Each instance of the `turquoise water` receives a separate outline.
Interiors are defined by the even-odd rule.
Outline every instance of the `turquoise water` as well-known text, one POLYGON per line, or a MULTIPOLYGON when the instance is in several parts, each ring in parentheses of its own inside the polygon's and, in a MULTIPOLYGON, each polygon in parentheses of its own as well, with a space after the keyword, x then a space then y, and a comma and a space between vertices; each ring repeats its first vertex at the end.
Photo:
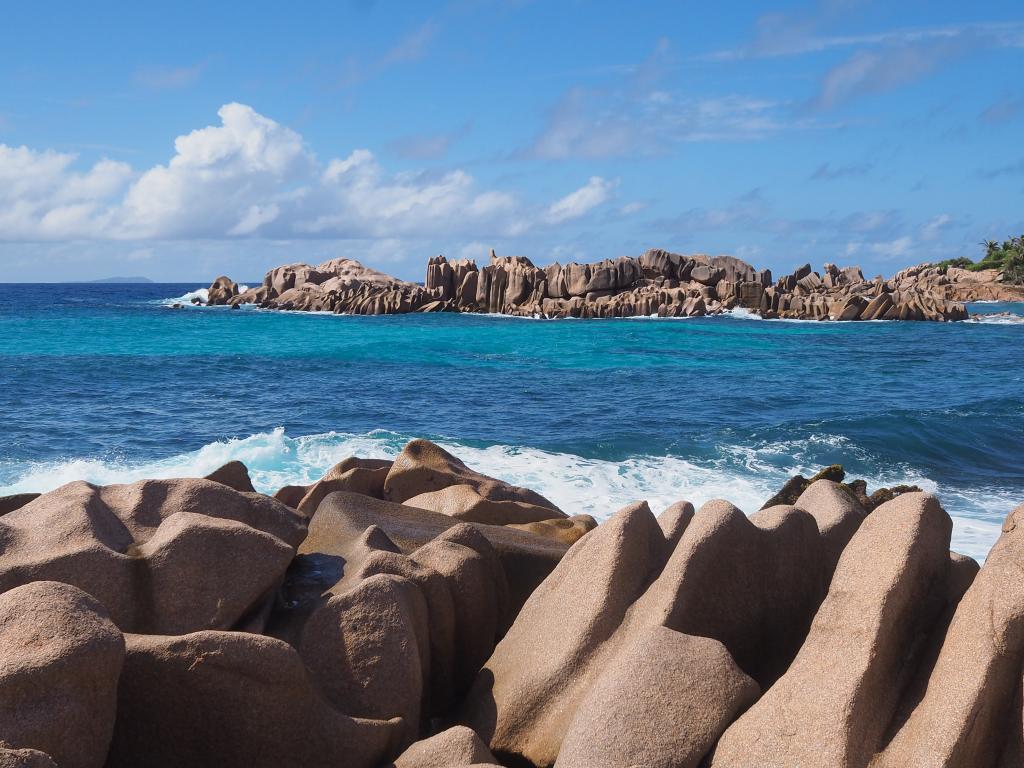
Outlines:
POLYGON ((411 436, 437 439, 480 470, 536 488, 570 511, 605 517, 626 502, 645 497, 657 508, 684 497, 696 503, 723 496, 752 513, 790 474, 837 462, 872 485, 912 481, 938 493, 955 520, 954 546, 970 555, 985 556, 1007 511, 1024 500, 1024 305, 977 305, 981 321, 956 324, 904 323, 829 323, 766 321, 741 315, 683 320, 538 321, 498 317, 426 315, 369 318, 167 306, 195 285, 2 285, 0 289, 0 381, 5 433, 0 453, 0 493, 48 489, 75 478, 109 482, 145 476, 204 474, 230 458, 245 460, 262 490, 313 479, 345 455, 393 456, 411 436))

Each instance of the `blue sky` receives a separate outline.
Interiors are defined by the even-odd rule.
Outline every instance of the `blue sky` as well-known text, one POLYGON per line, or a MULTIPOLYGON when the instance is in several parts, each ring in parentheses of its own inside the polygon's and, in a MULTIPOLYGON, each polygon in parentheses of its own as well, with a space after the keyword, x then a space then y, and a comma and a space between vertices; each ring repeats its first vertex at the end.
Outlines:
POLYGON ((978 240, 1024 233, 1024 10, 1018 2, 882 2, 839 0, 793 4, 459 0, 409 3, 354 0, 346 2, 211 4, 71 3, 8 4, 0 34, 0 267, 5 281, 70 280, 129 274, 160 280, 206 281, 222 272, 248 281, 275 264, 350 256, 406 278, 422 279, 427 257, 437 253, 486 261, 487 249, 530 256, 538 264, 639 254, 648 247, 737 255, 780 274, 803 262, 860 264, 868 274, 891 273, 909 264, 960 255, 979 256, 978 240))

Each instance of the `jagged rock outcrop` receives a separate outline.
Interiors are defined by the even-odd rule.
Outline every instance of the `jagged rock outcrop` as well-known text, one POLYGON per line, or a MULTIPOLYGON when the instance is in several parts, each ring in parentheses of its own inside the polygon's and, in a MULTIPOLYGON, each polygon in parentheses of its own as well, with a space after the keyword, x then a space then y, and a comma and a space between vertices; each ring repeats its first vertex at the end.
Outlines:
POLYGON ((1021 726, 1020 686, 1024 664, 1024 589, 1020 577, 1024 556, 1024 505, 1007 516, 1002 535, 977 576, 960 601, 927 681, 925 694, 882 753, 872 763, 872 768, 893 768, 911 763, 927 768, 942 766, 957 768, 996 766, 1008 737, 1020 740, 1021 726))
POLYGON ((229 278, 225 276, 220 276, 214 280, 208 290, 207 300, 207 304, 212 306, 228 304, 233 299, 239 295, 239 288, 237 284, 229 278))
POLYGON ((355 260, 341 258, 327 261, 315 267, 305 264, 290 264, 274 268, 267 273, 261 286, 238 294, 236 285, 234 292, 224 287, 227 278, 218 278, 209 292, 208 303, 229 305, 256 304, 263 308, 287 310, 329 312, 340 314, 392 314, 416 311, 435 311, 446 308, 446 304, 416 284, 401 280, 364 266, 355 260))
POLYGON ((930 598, 936 586, 944 583, 949 563, 949 539, 953 525, 934 497, 924 494, 907 494, 880 507, 867 518, 843 552, 825 599, 796 658, 784 674, 718 741, 711 764, 715 768, 811 766, 866 766, 880 745, 909 674, 908 663, 923 631, 936 618, 935 601, 930 598))
POLYGON ((821 275, 807 264, 773 282, 772 274, 731 256, 683 255, 653 248, 637 258, 621 257, 590 264, 552 264, 540 269, 524 256, 497 256, 492 249, 487 265, 479 268, 474 260, 448 261, 443 255, 429 258, 424 286, 393 278, 348 259, 334 259, 318 266, 291 264, 268 271, 262 286, 239 294, 235 284, 221 276, 210 286, 208 303, 238 305, 252 303, 265 308, 350 314, 387 314, 444 311, 495 313, 548 318, 606 318, 639 316, 698 317, 743 308, 763 317, 844 321, 867 320, 916 320, 949 321, 966 319, 965 300, 1024 298, 1024 291, 998 282, 999 274, 922 265, 903 270, 887 281, 880 276, 867 281, 859 267, 825 264, 821 275))

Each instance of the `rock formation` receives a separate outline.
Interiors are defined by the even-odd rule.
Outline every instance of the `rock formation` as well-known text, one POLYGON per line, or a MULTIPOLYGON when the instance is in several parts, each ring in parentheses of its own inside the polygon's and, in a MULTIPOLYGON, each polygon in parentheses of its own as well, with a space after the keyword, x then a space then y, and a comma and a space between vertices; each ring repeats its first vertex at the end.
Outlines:
POLYGON ((473 260, 448 261, 444 256, 429 258, 424 286, 399 280, 348 259, 335 259, 316 266, 295 263, 268 271, 261 286, 239 293, 237 284, 222 275, 208 289, 209 305, 255 304, 268 309, 333 312, 339 314, 391 314, 444 311, 505 314, 538 318, 696 317, 742 309, 765 318, 844 321, 865 320, 912 320, 953 321, 967 318, 964 302, 989 299, 1024 300, 1024 288, 1003 283, 995 269, 981 272, 923 264, 903 270, 888 280, 880 276, 867 280, 859 268, 826 264, 820 274, 806 264, 774 281, 770 270, 760 270, 733 256, 682 255, 655 249, 636 257, 621 257, 590 264, 554 264, 539 269, 527 257, 490 255, 489 263, 480 268, 473 260))
MULTIPOLYGON (((656 516, 644 501, 628 505, 599 525, 584 516, 568 517, 543 495, 476 472, 432 442, 412 441, 393 461, 346 459, 309 486, 287 486, 272 497, 253 492, 246 467, 232 462, 204 479, 163 480, 99 487, 79 482, 18 502, 0 518, 0 766, 86 768, 153 766, 432 768, 502 765, 568 768, 672 767, 1009 768, 1024 758, 1024 524, 1024 506, 1011 513, 984 567, 949 550, 951 520, 933 495, 890 488, 886 502, 833 466, 811 479, 796 478, 764 508, 749 516, 725 501, 674 504, 656 516)), ((566 291, 627 279, 631 266, 562 272, 566 291)), ((699 278, 749 277, 740 263, 687 264, 699 278)), ((448 270, 433 264, 453 295, 469 293, 470 264, 448 270)), ((308 272, 288 267, 270 282, 284 287, 308 272)), ((524 281, 536 277, 523 262, 507 263, 524 281)), ((853 279, 841 270, 828 280, 853 279)))

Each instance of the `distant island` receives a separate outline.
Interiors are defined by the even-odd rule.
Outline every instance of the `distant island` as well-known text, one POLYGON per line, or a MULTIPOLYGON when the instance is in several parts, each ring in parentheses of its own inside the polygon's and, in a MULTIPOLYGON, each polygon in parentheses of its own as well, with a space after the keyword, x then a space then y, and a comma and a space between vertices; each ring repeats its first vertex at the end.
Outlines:
POLYGON ((149 278, 138 276, 113 276, 105 278, 86 281, 83 281, 90 284, 150 284, 155 282, 149 278))
POLYGON ((736 310, 747 311, 767 319, 952 321, 968 319, 967 301, 1024 301, 1020 237, 1002 244, 986 243, 986 258, 977 264, 967 260, 915 265, 886 278, 880 275, 868 280, 857 266, 840 267, 826 263, 820 273, 807 264, 776 280, 768 269, 759 269, 733 256, 683 255, 654 248, 637 257, 622 257, 589 264, 553 264, 540 269, 524 256, 498 256, 491 250, 489 264, 479 268, 473 260, 448 261, 443 255, 429 259, 424 285, 401 280, 342 257, 318 265, 290 264, 271 269, 258 287, 245 289, 226 276, 217 277, 208 290, 205 304, 234 307, 251 303, 267 309, 370 315, 438 311, 502 314, 539 318, 698 317, 736 310))

